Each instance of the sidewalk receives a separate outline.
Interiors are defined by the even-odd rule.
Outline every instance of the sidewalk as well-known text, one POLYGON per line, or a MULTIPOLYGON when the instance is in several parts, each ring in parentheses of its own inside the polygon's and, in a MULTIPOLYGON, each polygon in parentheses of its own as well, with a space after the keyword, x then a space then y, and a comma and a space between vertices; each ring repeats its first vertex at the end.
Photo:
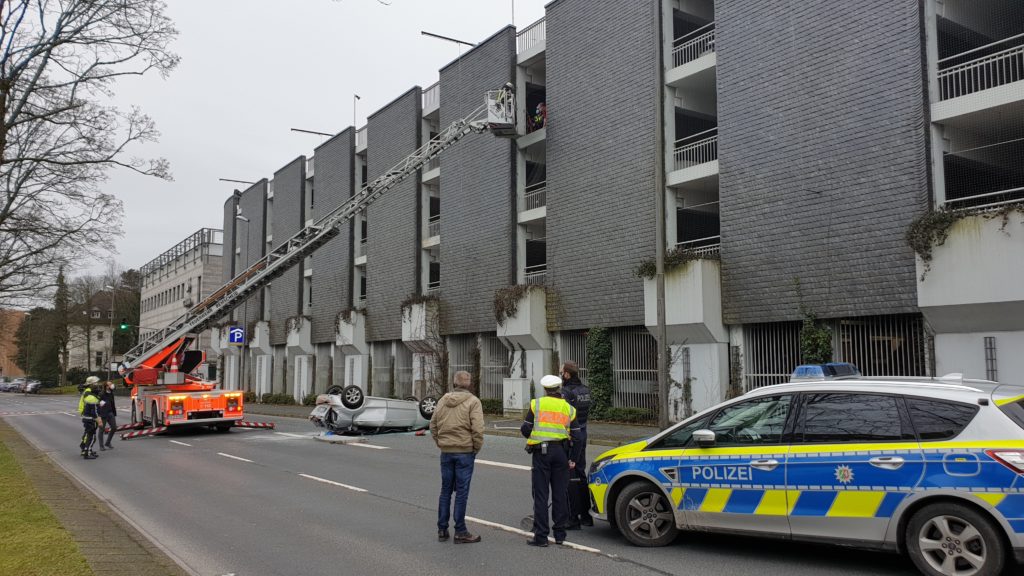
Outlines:
POLYGON ((184 576, 188 574, 105 504, 69 477, 46 456, 32 446, 6 422, 0 419, 0 439, 11 451, 43 501, 77 543, 90 568, 98 576, 184 576))
MULTIPOLYGON (((656 427, 591 421, 588 425, 588 443, 614 447, 654 435, 660 430, 656 427)), ((307 419, 313 407, 248 403, 244 407, 247 414, 307 419)), ((519 427, 522 421, 518 419, 510 419, 499 415, 485 414, 485 434, 521 438, 519 427)), ((247 417, 249 421, 257 418, 247 417)))

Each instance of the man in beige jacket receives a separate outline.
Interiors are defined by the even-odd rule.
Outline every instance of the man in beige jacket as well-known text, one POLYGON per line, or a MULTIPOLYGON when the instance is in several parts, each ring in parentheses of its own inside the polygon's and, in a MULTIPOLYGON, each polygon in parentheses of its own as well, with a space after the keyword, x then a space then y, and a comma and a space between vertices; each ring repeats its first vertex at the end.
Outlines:
POLYGON ((476 455, 483 446, 483 414, 481 401, 471 392, 472 384, 470 373, 460 370, 454 376, 454 390, 444 396, 438 401, 430 423, 430 431, 441 453, 440 459, 442 484, 439 501, 438 522, 438 541, 447 541, 449 537, 448 529, 451 512, 451 496, 455 492, 454 525, 455 531, 454 544, 480 542, 481 537, 468 532, 465 521, 469 490, 476 455))

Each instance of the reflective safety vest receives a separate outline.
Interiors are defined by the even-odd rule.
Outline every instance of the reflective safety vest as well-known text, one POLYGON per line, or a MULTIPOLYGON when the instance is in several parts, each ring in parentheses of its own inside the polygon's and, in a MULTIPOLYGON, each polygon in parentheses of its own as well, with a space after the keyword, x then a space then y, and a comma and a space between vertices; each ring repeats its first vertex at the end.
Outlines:
POLYGON ((569 439, 569 427, 571 422, 576 416, 576 409, 563 399, 547 396, 531 401, 530 408, 534 415, 534 425, 526 444, 531 445, 552 441, 556 442, 569 439))

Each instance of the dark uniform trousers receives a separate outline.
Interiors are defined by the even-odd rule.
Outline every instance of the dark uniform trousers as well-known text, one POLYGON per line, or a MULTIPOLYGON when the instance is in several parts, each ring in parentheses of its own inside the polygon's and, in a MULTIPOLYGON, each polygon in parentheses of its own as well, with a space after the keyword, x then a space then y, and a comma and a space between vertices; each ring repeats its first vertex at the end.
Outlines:
POLYGON ((80 448, 83 452, 90 449, 95 437, 97 430, 97 424, 93 418, 83 418, 82 421, 84 429, 84 433, 80 443, 80 448))
POLYGON ((570 473, 573 479, 570 483, 569 495, 570 525, 579 524, 581 518, 590 519, 590 502, 586 462, 587 425, 581 425, 579 444, 583 447, 579 449, 575 469, 570 473))
POLYGON ((534 516, 533 533, 537 539, 546 539, 549 533, 549 520, 548 503, 550 495, 551 507, 550 515, 554 523, 553 531, 556 540, 564 540, 569 519, 568 486, 569 481, 568 454, 568 442, 549 442, 547 454, 543 454, 540 445, 535 445, 532 454, 532 484, 534 507, 534 516))

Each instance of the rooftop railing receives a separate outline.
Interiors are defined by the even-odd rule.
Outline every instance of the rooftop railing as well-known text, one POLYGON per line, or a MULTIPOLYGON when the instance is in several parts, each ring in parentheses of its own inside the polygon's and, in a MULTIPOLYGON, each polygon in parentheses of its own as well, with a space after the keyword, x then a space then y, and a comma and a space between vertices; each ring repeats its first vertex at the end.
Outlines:
POLYGON ((1024 80, 1024 33, 939 60, 938 84, 940 100, 956 98, 1007 84, 1024 80), (1006 44, 1013 44, 1009 48, 962 63, 964 57, 982 52, 1006 44))
POLYGON ((546 41, 546 19, 542 18, 528 26, 517 34, 518 53, 523 53, 533 47, 546 41))
POLYGON ((709 24, 679 38, 673 42, 673 66, 678 67, 715 51, 715 22, 709 24))

